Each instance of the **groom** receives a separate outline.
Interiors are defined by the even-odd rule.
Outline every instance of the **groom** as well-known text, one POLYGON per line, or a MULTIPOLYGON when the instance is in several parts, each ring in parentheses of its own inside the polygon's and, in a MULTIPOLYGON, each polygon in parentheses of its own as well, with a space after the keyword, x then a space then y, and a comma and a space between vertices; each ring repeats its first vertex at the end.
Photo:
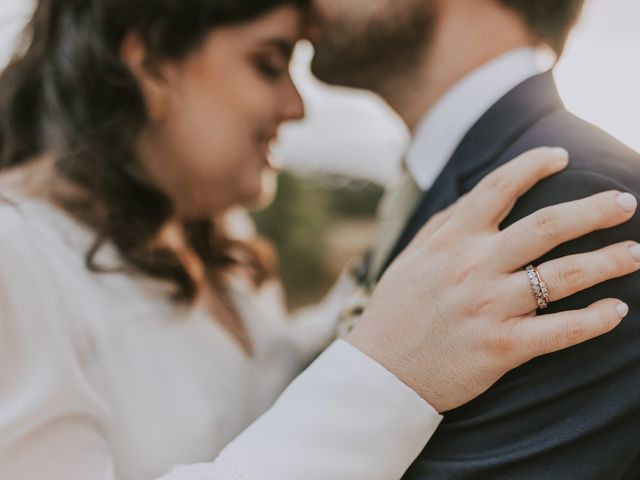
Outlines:
MULTIPOLYGON (((520 200, 505 226, 543 207, 611 189, 640 193, 640 159, 637 154, 600 130, 565 111, 550 73, 542 71, 536 61, 537 49, 544 46, 561 55, 568 34, 580 15, 583 0, 314 0, 318 23, 311 36, 315 45, 314 74, 329 83, 373 90, 383 96, 409 126, 414 138, 405 158, 405 175, 400 188, 387 199, 385 225, 401 224, 397 233, 381 243, 368 270, 375 280, 430 217, 473 188, 487 173, 526 150, 543 145, 564 147, 571 153, 570 169, 544 182, 520 200)), ((405 476, 409 479, 547 480, 564 479, 632 480, 640 478, 640 276, 636 275, 599 285, 569 299, 552 304, 545 313, 581 308, 605 297, 619 298, 630 303, 632 313, 617 331, 586 344, 530 362, 506 376, 483 396, 463 407, 447 413, 439 431, 405 476)), ((589 251, 614 242, 640 239, 639 217, 622 227, 591 235, 562 246, 535 264, 564 255, 589 251)), ((563 226, 545 221, 541 226, 552 233, 563 226)), ((579 286, 581 280, 574 270, 562 272, 579 286)))

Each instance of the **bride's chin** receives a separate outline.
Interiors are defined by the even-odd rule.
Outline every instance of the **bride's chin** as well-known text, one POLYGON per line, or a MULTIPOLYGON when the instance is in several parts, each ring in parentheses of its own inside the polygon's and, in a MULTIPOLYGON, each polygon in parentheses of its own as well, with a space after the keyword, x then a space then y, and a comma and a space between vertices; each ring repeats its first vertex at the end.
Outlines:
POLYGON ((232 190, 226 192, 224 206, 218 202, 210 202, 207 214, 210 216, 220 212, 237 207, 242 207, 260 210, 268 207, 274 201, 277 191, 277 172, 271 168, 267 167, 255 172, 250 176, 245 176, 242 181, 232 190))
POLYGON ((262 171, 261 180, 261 192, 259 200, 261 204, 261 208, 266 208, 274 201, 277 194, 278 184, 278 175, 277 171, 271 168, 266 168, 262 171))
POLYGON ((265 168, 263 170, 258 178, 256 178, 251 188, 246 190, 244 200, 240 203, 249 208, 259 210, 267 208, 274 201, 277 191, 277 172, 270 168, 265 168))

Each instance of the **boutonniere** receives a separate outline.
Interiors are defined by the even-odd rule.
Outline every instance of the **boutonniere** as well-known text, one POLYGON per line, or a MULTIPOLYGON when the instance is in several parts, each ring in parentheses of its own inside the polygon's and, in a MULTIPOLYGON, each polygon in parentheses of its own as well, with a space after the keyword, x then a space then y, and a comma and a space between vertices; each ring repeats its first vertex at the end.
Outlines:
POLYGON ((349 272, 353 285, 353 291, 346 301, 340 313, 337 330, 337 338, 345 338, 353 329, 366 308, 373 289, 368 280, 368 266, 370 262, 370 255, 366 255, 363 261, 349 272))

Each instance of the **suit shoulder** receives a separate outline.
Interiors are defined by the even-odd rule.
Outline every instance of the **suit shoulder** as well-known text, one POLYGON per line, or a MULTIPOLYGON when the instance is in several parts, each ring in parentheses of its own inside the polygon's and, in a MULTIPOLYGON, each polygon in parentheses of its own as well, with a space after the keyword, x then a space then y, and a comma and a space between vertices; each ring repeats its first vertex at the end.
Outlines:
POLYGON ((569 152, 571 160, 567 171, 559 175, 559 179, 574 182, 582 176, 588 184, 610 184, 612 188, 619 188, 640 194, 640 154, 603 130, 565 110, 559 110, 543 118, 526 131, 509 149, 521 151, 544 145, 565 147, 569 152), (594 182, 599 177, 601 182, 594 182))
MULTIPOLYGON (((519 219, 547 206, 580 199, 609 190, 615 190, 632 193, 640 199, 640 154, 601 129, 589 123, 565 110, 560 110, 545 117, 530 128, 513 143, 500 161, 502 163, 529 149, 541 146, 558 146, 568 149, 570 156, 570 163, 567 169, 539 183, 522 197, 503 225, 508 225, 519 219)), ((640 214, 636 214, 627 224, 614 230, 628 236, 632 230, 640 228, 640 214)))

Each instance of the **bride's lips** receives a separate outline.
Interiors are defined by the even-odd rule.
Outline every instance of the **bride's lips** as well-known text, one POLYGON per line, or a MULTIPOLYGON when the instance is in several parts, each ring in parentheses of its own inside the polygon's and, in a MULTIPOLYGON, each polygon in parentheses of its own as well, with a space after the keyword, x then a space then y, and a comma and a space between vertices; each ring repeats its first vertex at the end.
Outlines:
POLYGON ((261 158, 266 166, 272 166, 271 158, 272 156, 272 146, 276 143, 277 139, 277 132, 275 133, 263 136, 258 140, 258 149, 260 153, 261 158))

